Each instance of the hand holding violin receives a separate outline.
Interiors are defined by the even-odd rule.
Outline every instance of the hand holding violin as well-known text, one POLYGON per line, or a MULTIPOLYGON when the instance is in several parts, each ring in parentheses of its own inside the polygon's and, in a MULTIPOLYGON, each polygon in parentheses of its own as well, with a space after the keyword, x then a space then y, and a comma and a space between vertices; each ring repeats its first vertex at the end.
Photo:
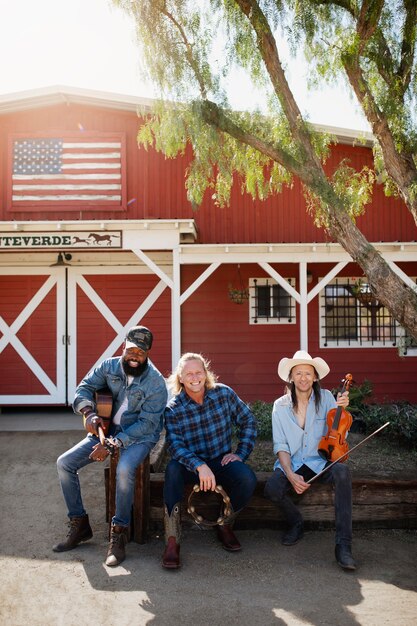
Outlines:
POLYGON ((346 374, 345 379, 342 380, 343 385, 336 400, 337 408, 329 410, 327 416, 328 433, 322 438, 318 447, 318 452, 325 460, 333 462, 339 458, 348 459, 347 453, 349 449, 346 436, 352 424, 353 419, 351 415, 345 408, 349 402, 349 389, 352 383, 352 374, 346 374))
POLYGON ((337 405, 343 407, 347 407, 349 404, 349 390, 348 392, 347 390, 342 393, 338 393, 336 401, 337 405))

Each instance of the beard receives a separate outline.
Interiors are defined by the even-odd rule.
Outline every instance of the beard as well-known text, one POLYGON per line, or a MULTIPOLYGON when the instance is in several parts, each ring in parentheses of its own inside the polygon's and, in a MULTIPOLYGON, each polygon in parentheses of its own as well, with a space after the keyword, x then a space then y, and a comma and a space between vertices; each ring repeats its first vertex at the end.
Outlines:
MULTIPOLYGON (((127 376, 131 376, 136 377, 140 376, 146 369, 148 365, 148 359, 147 359, 142 363, 138 362, 138 366, 136 367, 131 367, 127 361, 123 358, 122 362, 122 366, 124 371, 127 376)), ((133 359, 128 359, 131 360, 133 359)))

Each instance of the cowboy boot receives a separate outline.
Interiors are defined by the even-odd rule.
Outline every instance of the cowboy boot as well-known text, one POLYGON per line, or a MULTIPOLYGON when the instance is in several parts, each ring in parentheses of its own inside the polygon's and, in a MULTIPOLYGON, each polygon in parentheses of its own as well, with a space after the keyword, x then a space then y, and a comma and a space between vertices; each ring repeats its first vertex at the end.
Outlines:
POLYGON ((125 558, 125 547, 128 540, 128 527, 112 525, 109 545, 105 564, 108 566, 118 566, 125 558))
POLYGON ((335 547, 335 554, 336 560, 338 564, 342 569, 349 570, 356 570, 356 564, 353 558, 350 544, 342 543, 344 544, 337 544, 335 547))
POLYGON ((225 550, 233 552, 241 550, 241 545, 234 533, 232 529, 237 516, 238 512, 234 512, 232 507, 230 507, 230 511, 224 519, 222 524, 216 526, 217 534, 218 538, 221 542, 222 546, 225 550))
POLYGON ((181 527, 181 519, 180 502, 174 505, 170 515, 165 504, 164 509, 164 517, 165 539, 166 544, 162 562, 162 567, 169 569, 178 569, 180 566, 180 549, 181 527))
POLYGON ((92 538, 93 534, 89 522, 88 514, 83 516, 72 517, 68 523, 69 529, 66 540, 65 541, 55 545, 52 548, 54 552, 62 552, 70 550, 76 547, 80 543, 92 538))

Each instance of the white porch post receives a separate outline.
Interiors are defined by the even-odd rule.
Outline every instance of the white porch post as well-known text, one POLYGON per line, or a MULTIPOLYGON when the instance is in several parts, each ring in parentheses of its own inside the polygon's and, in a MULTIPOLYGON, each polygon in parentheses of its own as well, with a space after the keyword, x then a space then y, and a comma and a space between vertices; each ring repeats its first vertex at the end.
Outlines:
POLYGON ((307 262, 300 262, 299 267, 300 298, 300 349, 308 352, 308 312, 307 289, 307 262))
POLYGON ((172 372, 175 368, 181 355, 181 303, 180 301, 181 285, 180 251, 178 247, 173 248, 172 265, 172 279, 173 283, 171 293, 171 325, 172 347, 172 372))

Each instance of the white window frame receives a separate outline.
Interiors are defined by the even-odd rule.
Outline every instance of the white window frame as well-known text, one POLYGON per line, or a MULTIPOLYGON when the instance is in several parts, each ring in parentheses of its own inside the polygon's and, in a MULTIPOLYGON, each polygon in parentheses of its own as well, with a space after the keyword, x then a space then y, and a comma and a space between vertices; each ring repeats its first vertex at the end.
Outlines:
MULTIPOLYGON (((249 278, 249 325, 292 324, 296 324, 297 320, 296 311, 296 303, 293 297, 288 292, 288 296, 290 299, 290 307, 294 314, 291 318, 285 317, 276 318, 274 317, 263 317, 255 316, 254 313, 256 306, 256 300, 255 293, 256 287, 263 286, 273 286, 277 285, 282 289, 281 285, 277 281, 270 277, 265 277, 261 278, 249 278)), ((296 283, 295 278, 284 278, 290 285, 294 287, 296 283)))
MULTIPOLYGON (((325 288, 320 291, 319 300, 319 321, 320 347, 328 349, 337 348, 384 348, 390 348, 399 351, 401 356, 417 356, 417 347, 408 347, 406 355, 401 349, 401 339, 405 337, 405 331, 396 320, 393 320, 396 330, 396 340, 394 344, 391 339, 383 340, 368 341, 362 340, 329 340, 325 341, 325 336, 324 332, 325 326, 325 317, 324 313, 325 303, 325 288)), ((358 280, 362 280, 362 282, 366 282, 366 280, 353 277, 337 277, 328 282, 326 286, 337 284, 343 287, 343 279, 349 280, 350 284, 358 280)), ((358 302, 357 305, 359 311, 362 305, 358 302)), ((411 279, 415 281, 416 277, 411 279)))

